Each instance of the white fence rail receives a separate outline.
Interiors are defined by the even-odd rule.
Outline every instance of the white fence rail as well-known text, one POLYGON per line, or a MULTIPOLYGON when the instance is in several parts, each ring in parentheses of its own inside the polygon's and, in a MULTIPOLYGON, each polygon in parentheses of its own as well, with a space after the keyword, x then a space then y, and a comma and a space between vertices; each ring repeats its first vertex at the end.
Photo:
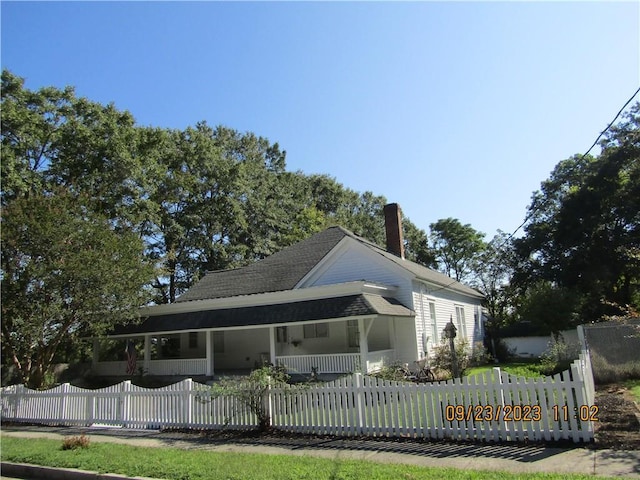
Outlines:
MULTIPOLYGON (((555 376, 536 379, 513 376, 495 369, 485 374, 454 381, 425 384, 391 382, 356 374, 332 382, 270 389, 268 399, 272 425, 282 431, 346 436, 359 435, 488 441, 523 441, 556 440, 591 441, 597 411, 592 407, 593 389, 589 358, 582 356, 568 370, 555 376)), ((126 382, 101 390, 85 390, 66 384, 47 391, 33 391, 21 386, 4 387, 0 401, 1 415, 4 421, 27 422, 62 425, 90 425, 95 424, 142 428, 176 427, 253 429, 258 419, 233 397, 212 397, 209 387, 188 380, 160 389, 145 389, 126 382)))

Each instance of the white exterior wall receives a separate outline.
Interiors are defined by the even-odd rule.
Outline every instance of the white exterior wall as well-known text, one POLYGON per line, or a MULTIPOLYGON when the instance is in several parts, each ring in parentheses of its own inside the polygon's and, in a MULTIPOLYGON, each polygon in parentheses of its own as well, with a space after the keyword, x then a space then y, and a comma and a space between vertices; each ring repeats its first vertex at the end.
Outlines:
POLYGON ((325 268, 320 268, 316 275, 312 276, 309 284, 304 286, 318 286, 364 280, 398 287, 398 292, 394 295, 405 307, 411 308, 412 300, 411 274, 358 242, 354 241, 348 243, 335 252, 335 257, 331 258, 325 268))
POLYGON ((416 340, 415 323, 413 318, 395 318, 395 353, 396 359, 400 364, 408 363, 411 369, 413 367, 413 363, 419 358, 418 351, 418 344, 416 340))
POLYGON ((387 318, 376 318, 373 322, 367 339, 368 341, 368 351, 375 351, 390 349, 392 344, 389 333, 390 331, 389 326, 389 322, 394 321, 387 318))
POLYGON ((254 330, 224 330, 224 352, 214 351, 214 369, 250 369, 262 362, 262 354, 266 353, 268 361, 270 348, 269 339, 269 332, 268 328, 258 328, 254 330), (250 337, 250 341, 246 340, 250 337))
MULTIPOLYGON (((508 337, 503 339, 504 342, 509 349, 514 352, 514 355, 518 357, 538 357, 548 349, 553 341, 553 335, 547 336, 517 337, 508 337)), ((577 344, 579 343, 578 334, 576 329, 563 331, 561 333, 565 341, 568 345, 577 344)))
POLYGON ((416 313, 416 340, 421 357, 424 350, 423 332, 428 339, 426 343, 426 350, 429 355, 435 346, 439 345, 443 337, 443 331, 447 323, 452 319, 455 326, 459 328, 456 312, 456 306, 463 307, 465 320, 464 331, 457 330, 457 338, 467 338, 471 347, 476 342, 483 342, 483 333, 481 300, 470 297, 451 291, 432 286, 416 281, 413 285, 413 308, 416 313), (434 302, 435 308, 437 338, 433 339, 433 331, 429 303, 434 302))
POLYGON ((328 337, 310 338, 304 338, 304 326, 301 324, 287 326, 287 343, 276 343, 276 352, 277 356, 286 355, 326 354, 335 353, 356 353, 360 350, 356 347, 349 348, 347 334, 347 321, 339 321, 335 322, 326 322, 328 329, 328 337), (292 345, 294 341, 299 342, 298 346, 292 345))

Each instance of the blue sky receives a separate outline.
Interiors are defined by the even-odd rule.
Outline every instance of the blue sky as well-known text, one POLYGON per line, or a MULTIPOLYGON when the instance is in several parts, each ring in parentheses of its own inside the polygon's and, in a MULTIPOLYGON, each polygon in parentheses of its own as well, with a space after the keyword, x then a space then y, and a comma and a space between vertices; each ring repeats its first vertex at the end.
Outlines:
POLYGON ((441 218, 455 217, 492 237, 497 228, 511 233, 524 219, 530 198, 558 161, 585 151, 640 84, 640 2, 531 2, 377 2, 333 3, 120 2, 1 2, 1 66, 26 79, 27 88, 75 85, 77 94, 130 111, 141 125, 182 128, 204 120, 266 137, 287 151, 287 169, 331 175, 348 188, 380 194, 401 205, 406 216, 422 229, 441 218))

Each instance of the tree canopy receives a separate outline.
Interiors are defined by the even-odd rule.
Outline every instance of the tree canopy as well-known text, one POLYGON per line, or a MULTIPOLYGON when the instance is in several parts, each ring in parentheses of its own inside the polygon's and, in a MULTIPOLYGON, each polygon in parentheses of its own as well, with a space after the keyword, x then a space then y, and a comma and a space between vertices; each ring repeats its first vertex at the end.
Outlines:
POLYGON ((2 249, 1 256, 2 278, 2 347, 5 354, 10 356, 25 384, 39 388, 50 371, 58 346, 69 340, 103 334, 117 323, 125 324, 138 318, 138 308, 149 299, 144 287, 151 276, 153 267, 143 260, 143 245, 138 235, 133 232, 120 229, 117 233, 108 220, 85 207, 79 198, 65 192, 58 192, 54 195, 35 193, 15 199, 2 209, 2 249))
POLYGON ((638 129, 640 118, 640 104, 636 104, 621 123, 611 129, 601 144, 601 153, 597 156, 575 156, 560 162, 535 194, 528 211, 528 222, 525 228, 525 236, 515 242, 515 249, 520 258, 520 265, 515 274, 514 280, 523 290, 547 281, 556 291, 570 291, 572 296, 578 296, 574 303, 582 321, 595 321, 607 315, 619 315, 639 307, 640 300, 640 136, 638 129))
MULTIPOLYGON (((113 323, 133 319, 135 308, 147 301, 169 304, 208 271, 239 267, 265 257, 330 226, 339 225, 384 246, 384 195, 353 191, 327 175, 287 171, 285 149, 263 137, 224 126, 212 127, 203 121, 182 130, 139 126, 129 112, 76 96, 74 89, 49 87, 33 91, 26 88, 22 79, 6 70, 2 72, 1 138, 2 148, 0 204, 2 208, 2 348, 11 355, 27 383, 37 385, 46 374, 61 336, 100 335, 113 323)), ((640 255, 640 107, 637 103, 623 121, 608 131, 598 156, 575 156, 560 162, 532 198, 523 237, 515 239, 501 233, 487 243, 482 233, 452 217, 431 223, 429 235, 406 217, 403 221, 406 258, 437 269, 480 290, 486 297, 486 308, 495 320, 492 329, 517 319, 537 319, 554 332, 562 326, 640 308, 640 255), (544 314, 554 308, 562 318, 544 314)))
MULTIPOLYGON (((130 113, 77 96, 72 87, 28 90, 21 78, 6 70, 2 71, 2 150, 0 203, 2 207, 2 271, 3 315, 2 346, 29 385, 38 386, 43 382, 62 339, 100 335, 116 322, 125 322, 133 318, 135 309, 149 300, 156 303, 171 303, 208 270, 238 267, 260 259, 332 225, 341 225, 372 241, 384 245, 384 196, 347 189, 330 176, 286 171, 286 152, 265 138, 223 126, 212 127, 203 121, 182 130, 138 126, 130 113)), ((425 232, 405 218, 405 239, 408 258, 427 263, 431 261, 425 232)))

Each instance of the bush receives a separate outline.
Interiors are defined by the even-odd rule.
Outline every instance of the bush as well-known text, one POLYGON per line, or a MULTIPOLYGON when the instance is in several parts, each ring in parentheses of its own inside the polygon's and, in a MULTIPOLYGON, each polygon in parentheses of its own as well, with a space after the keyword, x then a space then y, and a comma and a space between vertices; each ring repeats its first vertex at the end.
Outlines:
POLYGON ((479 366, 488 364, 491 360, 491 356, 485 348, 483 342, 475 342, 471 353, 469 359, 469 366, 479 366))
MULTIPOLYGON (((436 375, 438 379, 442 378, 441 372, 446 372, 448 378, 452 378, 454 374, 451 351, 448 339, 443 338, 440 345, 434 348, 434 354, 430 364, 437 371, 436 375)), ((459 375, 462 377, 470 365, 469 341, 465 339, 456 339, 454 344, 458 365, 459 375)))
POLYGON ((509 348, 506 342, 501 338, 495 338, 493 341, 493 348, 495 351, 495 359, 501 362, 506 362, 512 359, 515 355, 515 350, 509 348))
POLYGON ((572 362, 579 357, 580 348, 579 344, 575 343, 567 344, 561 336, 555 341, 550 342, 548 348, 540 357, 540 371, 545 375, 553 375, 561 372, 569 368, 572 362))
POLYGON ((83 434, 79 436, 67 437, 63 439, 62 446, 62 450, 73 450, 81 448, 84 449, 88 448, 90 444, 89 438, 83 434))
POLYGON ((402 370, 402 365, 397 362, 391 363, 393 364, 383 366, 379 371, 373 374, 375 377, 390 381, 406 381, 405 375, 402 370))
MULTIPOLYGON (((226 396, 230 396, 239 400, 241 404, 257 417, 259 431, 264 432, 269 430, 271 422, 267 401, 267 394, 270 387, 286 384, 291 378, 282 367, 268 365, 254 370, 246 377, 222 379, 212 385, 211 392, 213 397, 226 396)), ((239 412, 232 412, 231 416, 241 413, 239 412)))

